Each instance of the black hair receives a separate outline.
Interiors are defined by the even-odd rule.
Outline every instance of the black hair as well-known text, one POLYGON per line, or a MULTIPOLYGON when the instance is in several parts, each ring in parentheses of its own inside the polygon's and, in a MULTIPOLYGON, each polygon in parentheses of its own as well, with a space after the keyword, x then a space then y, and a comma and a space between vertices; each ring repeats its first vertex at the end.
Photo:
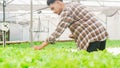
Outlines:
POLYGON ((47 0, 47 4, 48 6, 56 1, 61 1, 62 2, 64 0, 47 0))

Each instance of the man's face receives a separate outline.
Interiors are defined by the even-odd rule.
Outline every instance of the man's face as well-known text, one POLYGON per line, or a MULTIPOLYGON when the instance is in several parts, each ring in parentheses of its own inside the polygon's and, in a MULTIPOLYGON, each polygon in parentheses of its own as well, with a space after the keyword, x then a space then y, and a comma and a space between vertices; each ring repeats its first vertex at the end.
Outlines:
POLYGON ((56 14, 60 15, 60 14, 62 10, 62 6, 61 8, 62 4, 61 6, 60 1, 57 1, 52 4, 50 4, 50 9, 56 14))

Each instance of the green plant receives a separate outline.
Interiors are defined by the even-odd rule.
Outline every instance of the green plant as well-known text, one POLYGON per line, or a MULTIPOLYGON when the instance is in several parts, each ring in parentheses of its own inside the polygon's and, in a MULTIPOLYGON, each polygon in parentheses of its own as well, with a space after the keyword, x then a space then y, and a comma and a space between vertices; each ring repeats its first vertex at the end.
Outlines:
MULTIPOLYGON (((57 42, 57 43, 53 45, 49 45, 49 46, 39 51, 40 50, 35 50, 29 46, 29 43, 15 44, 7 45, 7 47, 6 48, 0 47, 0 68, 119 68, 120 64, 120 55, 113 55, 113 54, 106 51, 107 50, 95 52, 89 53, 85 51, 84 50, 75 52, 71 51, 71 49, 76 48, 75 43, 73 42, 57 42)), ((38 42, 35 42, 36 45, 40 45, 42 43, 38 42)))

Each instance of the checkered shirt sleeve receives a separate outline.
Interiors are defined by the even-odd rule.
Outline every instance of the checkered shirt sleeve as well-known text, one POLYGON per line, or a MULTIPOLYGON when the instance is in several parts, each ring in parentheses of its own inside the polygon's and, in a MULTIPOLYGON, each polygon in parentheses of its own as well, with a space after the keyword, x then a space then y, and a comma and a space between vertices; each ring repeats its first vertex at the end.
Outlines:
POLYGON ((56 29, 55 30, 46 40, 46 42, 53 43, 55 42, 57 38, 61 36, 61 35, 70 24, 71 23, 75 20, 70 16, 70 12, 72 12, 68 9, 65 10, 63 10, 60 16, 60 20, 59 24, 58 24, 56 29))

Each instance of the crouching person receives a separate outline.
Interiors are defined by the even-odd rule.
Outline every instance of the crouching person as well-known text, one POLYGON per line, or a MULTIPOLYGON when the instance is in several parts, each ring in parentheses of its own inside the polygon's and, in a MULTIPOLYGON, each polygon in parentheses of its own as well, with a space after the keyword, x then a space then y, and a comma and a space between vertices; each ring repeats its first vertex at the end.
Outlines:
POLYGON ((55 42, 56 38, 59 38, 63 32, 64 32, 66 28, 69 28, 71 32, 74 37, 74 39, 77 44, 78 49, 81 50, 85 50, 89 52, 100 50, 104 50, 106 45, 106 40, 108 36, 108 34, 105 27, 103 26, 102 22, 98 19, 96 18, 94 14, 88 11, 86 7, 80 4, 75 2, 68 3, 64 4, 62 0, 47 0, 47 4, 51 9, 53 12, 59 15, 60 15, 60 21, 57 27, 56 28, 56 29, 40 46, 35 46, 34 49, 36 50, 40 50, 49 44, 55 42))

